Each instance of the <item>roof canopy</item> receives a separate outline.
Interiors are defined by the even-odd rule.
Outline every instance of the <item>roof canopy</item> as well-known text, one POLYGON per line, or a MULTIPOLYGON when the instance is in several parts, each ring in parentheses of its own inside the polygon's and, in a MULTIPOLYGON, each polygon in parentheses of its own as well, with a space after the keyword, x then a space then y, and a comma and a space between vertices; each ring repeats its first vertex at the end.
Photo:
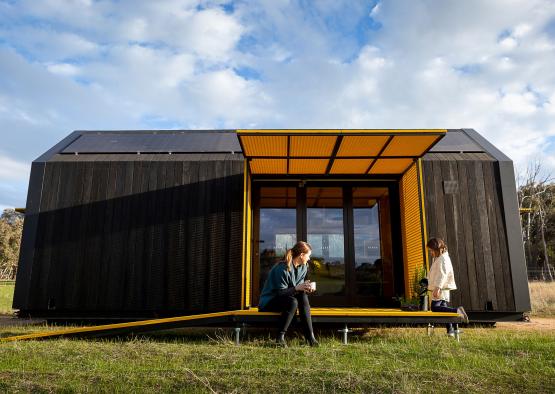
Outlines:
POLYGON ((256 174, 373 174, 402 174, 418 158, 422 156, 446 134, 446 130, 237 130, 244 157, 248 159, 251 173, 256 174))

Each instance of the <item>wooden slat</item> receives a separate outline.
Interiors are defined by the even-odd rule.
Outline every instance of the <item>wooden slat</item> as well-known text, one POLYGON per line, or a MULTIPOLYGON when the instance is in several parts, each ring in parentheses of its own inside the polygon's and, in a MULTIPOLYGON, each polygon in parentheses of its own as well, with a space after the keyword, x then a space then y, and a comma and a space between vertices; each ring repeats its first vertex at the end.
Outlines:
POLYGON ((493 168, 494 182, 493 205, 495 209, 495 214, 497 218, 499 239, 499 245, 500 249, 503 274, 505 286, 504 288, 505 292, 507 310, 514 311, 515 309, 515 303, 513 286, 510 267, 510 263, 508 253, 508 247, 506 233, 507 231, 506 224, 503 217, 503 211, 501 208, 501 189, 500 185, 501 181, 498 169, 498 163, 495 163, 493 168))
POLYGON ((470 301, 468 309, 471 310, 480 310, 484 307, 480 304, 477 285, 476 264, 474 254, 474 246, 471 215, 468 196, 470 192, 468 188, 466 167, 463 162, 458 162, 457 164, 459 184, 459 198, 461 217, 462 227, 464 235, 464 245, 462 245, 465 250, 466 273, 468 290, 470 301))
POLYGON ((494 188, 494 181, 493 164, 490 162, 483 163, 486 204, 488 213, 492 258, 495 282, 495 288, 498 304, 496 310, 505 311, 507 310, 505 294, 505 287, 501 257, 499 242, 498 227, 498 219, 495 212, 494 201, 494 195, 496 192, 494 188))
POLYGON ((492 302, 494 310, 497 310, 498 305, 495 287, 495 282, 493 262, 491 247, 491 241, 489 231, 489 222, 485 190, 483 168, 481 162, 476 162, 474 166, 474 173, 476 180, 476 185, 477 207, 479 218, 480 233, 482 238, 482 251, 484 258, 484 262, 486 285, 488 300, 492 302))

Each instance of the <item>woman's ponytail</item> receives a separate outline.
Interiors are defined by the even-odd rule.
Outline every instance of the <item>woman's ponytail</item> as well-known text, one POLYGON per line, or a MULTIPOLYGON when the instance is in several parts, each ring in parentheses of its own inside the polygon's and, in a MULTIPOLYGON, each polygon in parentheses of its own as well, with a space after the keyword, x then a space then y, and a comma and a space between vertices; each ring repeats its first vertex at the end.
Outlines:
POLYGON ((291 266, 293 259, 297 257, 302 253, 307 253, 312 250, 312 248, 307 242, 299 241, 290 249, 288 249, 285 255, 285 261, 287 266, 287 270, 289 271, 291 270, 291 266))

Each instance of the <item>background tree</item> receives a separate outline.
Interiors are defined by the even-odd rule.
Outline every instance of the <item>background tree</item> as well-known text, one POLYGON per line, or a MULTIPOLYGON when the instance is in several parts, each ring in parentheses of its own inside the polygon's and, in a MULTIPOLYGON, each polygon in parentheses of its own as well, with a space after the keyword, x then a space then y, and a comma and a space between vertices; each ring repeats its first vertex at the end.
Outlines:
POLYGON ((0 217, 0 280, 14 280, 16 276, 23 225, 24 215, 19 213, 12 209, 5 209, 0 217))
POLYGON ((518 175, 518 193, 519 207, 521 211, 521 220, 524 246, 525 250, 529 277, 531 279, 554 280, 555 272, 553 265, 555 248, 555 185, 550 174, 542 176, 541 164, 537 162, 528 167, 524 176, 518 175))

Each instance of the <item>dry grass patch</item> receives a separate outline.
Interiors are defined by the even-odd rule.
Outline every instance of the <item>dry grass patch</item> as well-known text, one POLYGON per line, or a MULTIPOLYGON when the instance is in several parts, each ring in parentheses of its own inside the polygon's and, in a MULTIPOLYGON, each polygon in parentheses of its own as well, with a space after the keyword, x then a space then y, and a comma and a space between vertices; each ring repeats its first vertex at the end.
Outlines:
POLYGON ((532 308, 532 312, 533 316, 555 316, 555 282, 548 282, 535 281, 529 282, 529 286, 532 308))

